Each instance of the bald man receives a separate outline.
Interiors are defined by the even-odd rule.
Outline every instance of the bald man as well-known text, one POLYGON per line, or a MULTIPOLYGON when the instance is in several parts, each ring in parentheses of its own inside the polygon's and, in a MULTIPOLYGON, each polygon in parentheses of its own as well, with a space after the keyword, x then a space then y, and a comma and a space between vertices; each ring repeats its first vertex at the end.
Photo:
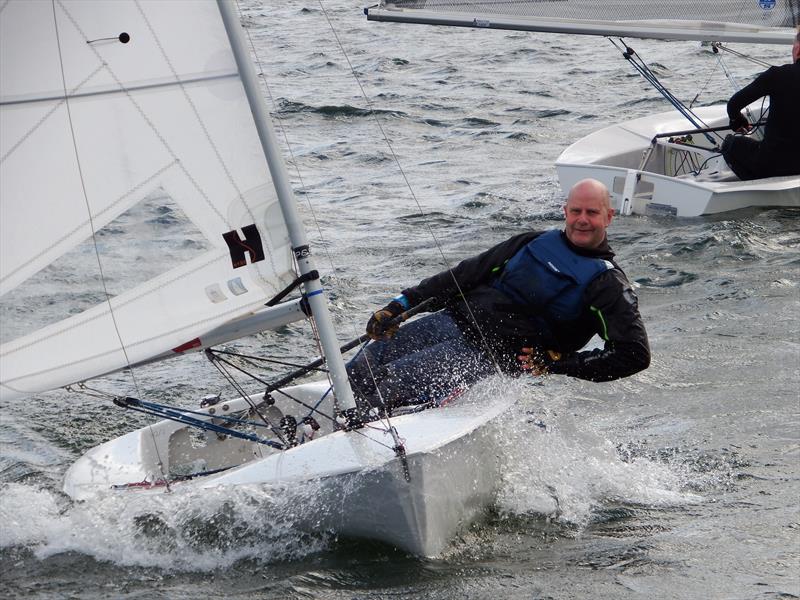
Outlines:
POLYGON ((354 391, 361 404, 389 408, 404 404, 440 403, 450 395, 499 370, 508 374, 561 374, 597 382, 627 377, 648 367, 651 358, 646 331, 640 315, 636 295, 608 245, 606 231, 614 215, 606 186, 589 178, 574 185, 564 206, 565 229, 522 233, 405 290, 370 318, 366 331, 374 340, 348 367, 354 391), (399 328, 388 324, 393 318, 431 298, 438 311, 399 328), (580 351, 595 334, 603 340, 603 348, 580 351))

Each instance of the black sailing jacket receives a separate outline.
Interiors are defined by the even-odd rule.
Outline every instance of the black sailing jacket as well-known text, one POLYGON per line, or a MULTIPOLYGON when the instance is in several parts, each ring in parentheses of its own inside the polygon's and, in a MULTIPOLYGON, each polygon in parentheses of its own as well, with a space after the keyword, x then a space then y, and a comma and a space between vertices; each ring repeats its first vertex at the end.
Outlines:
POLYGON ((752 165, 754 171, 764 177, 772 176, 800 174, 800 61, 794 63, 771 67, 759 75, 755 80, 732 96, 727 105, 727 111, 731 121, 740 116, 740 111, 753 102, 762 97, 769 96, 770 104, 763 137, 756 160, 758 164, 752 165))
POLYGON ((501 366, 508 372, 518 372, 516 356, 522 347, 537 347, 543 350, 557 350, 565 356, 549 368, 550 372, 593 381, 607 381, 631 375, 646 368, 651 360, 646 331, 639 312, 637 299, 626 276, 613 260, 614 254, 605 240, 599 248, 590 250, 576 247, 564 238, 570 249, 580 255, 608 260, 617 267, 598 275, 588 286, 584 295, 585 308, 575 321, 550 323, 553 336, 543 339, 536 323, 524 306, 512 306, 511 299, 491 285, 501 272, 507 261, 542 232, 530 232, 515 236, 474 257, 464 260, 451 270, 443 271, 402 292, 413 306, 429 298, 436 298, 454 317, 466 334, 478 344, 487 341, 501 366), (597 333, 605 342, 602 349, 578 352, 597 333))

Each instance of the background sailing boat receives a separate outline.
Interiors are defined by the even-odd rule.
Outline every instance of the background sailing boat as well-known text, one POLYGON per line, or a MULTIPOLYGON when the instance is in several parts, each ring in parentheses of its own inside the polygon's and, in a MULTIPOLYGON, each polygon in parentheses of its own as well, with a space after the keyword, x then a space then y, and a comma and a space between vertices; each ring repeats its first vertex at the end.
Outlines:
MULTIPOLYGON (((633 2, 590 3, 570 0, 563 2, 471 2, 399 0, 366 10, 370 20, 541 32, 607 36, 634 68, 673 105, 675 110, 621 123, 576 141, 559 156, 555 163, 563 191, 588 176, 603 181, 611 191, 617 214, 662 214, 685 217, 729 211, 751 206, 800 206, 800 176, 783 176, 743 182, 729 169, 719 149, 725 136, 731 134, 725 106, 692 107, 699 94, 686 103, 668 89, 644 60, 623 38, 654 38, 662 40, 699 40, 713 45, 714 52, 729 51, 721 42, 743 42, 792 45, 800 17, 800 9, 794 0, 760 2, 720 1, 696 7, 690 2, 639 3, 633 2)), ((761 119, 763 107, 749 109, 754 125, 761 119)), ((760 140, 764 129, 755 126, 750 135, 760 140)))

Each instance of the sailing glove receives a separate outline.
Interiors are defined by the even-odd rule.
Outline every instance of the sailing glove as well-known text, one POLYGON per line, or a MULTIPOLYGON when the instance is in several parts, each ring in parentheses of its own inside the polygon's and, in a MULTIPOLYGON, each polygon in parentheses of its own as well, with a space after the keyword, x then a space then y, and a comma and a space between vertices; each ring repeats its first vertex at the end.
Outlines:
POLYGON ((740 112, 738 115, 730 119, 730 127, 732 131, 737 132, 743 132, 749 129, 750 125, 747 119, 740 112))
POLYGON ((520 364, 520 368, 534 376, 539 376, 546 375, 555 362, 561 359, 561 353, 551 350, 544 350, 537 348, 522 348, 521 353, 517 358, 520 364))
POLYGON ((368 336, 374 340, 385 340, 391 338, 397 331, 399 327, 399 323, 392 321, 407 309, 398 299, 394 299, 385 307, 375 312, 370 318, 366 326, 366 332, 368 336))

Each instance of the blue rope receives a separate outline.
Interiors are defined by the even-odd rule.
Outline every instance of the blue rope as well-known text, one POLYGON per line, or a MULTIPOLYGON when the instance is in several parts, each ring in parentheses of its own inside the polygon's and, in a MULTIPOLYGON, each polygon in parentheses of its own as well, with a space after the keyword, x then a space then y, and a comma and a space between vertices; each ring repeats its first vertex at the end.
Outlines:
MULTIPOLYGON (((680 113, 695 127, 699 130, 706 125, 687 107, 659 81, 657 77, 636 52, 625 44, 625 50, 623 56, 637 71, 645 79, 680 113), (635 56, 641 62, 636 62, 635 56)), ((703 134, 709 142, 716 146, 717 142, 708 132, 703 134)), ((612 44, 619 49, 619 47, 613 40, 609 38, 612 44)))
MULTIPOLYGON (((176 410, 168 406, 139 400, 131 397, 122 399, 117 399, 113 402, 119 406, 149 415, 158 416, 204 430, 213 432, 266 445, 275 449, 284 450, 285 445, 251 434, 241 432, 193 417, 188 414, 194 414, 209 416, 207 413, 182 409, 176 410)), ((264 426, 257 423, 224 416, 220 416, 216 418, 228 421, 258 426, 264 426)))
POLYGON ((327 390, 321 397, 314 406, 310 408, 309 412, 305 417, 311 417, 314 413, 319 412, 317 409, 323 401, 329 394, 332 391, 333 387, 329 386, 327 390))

